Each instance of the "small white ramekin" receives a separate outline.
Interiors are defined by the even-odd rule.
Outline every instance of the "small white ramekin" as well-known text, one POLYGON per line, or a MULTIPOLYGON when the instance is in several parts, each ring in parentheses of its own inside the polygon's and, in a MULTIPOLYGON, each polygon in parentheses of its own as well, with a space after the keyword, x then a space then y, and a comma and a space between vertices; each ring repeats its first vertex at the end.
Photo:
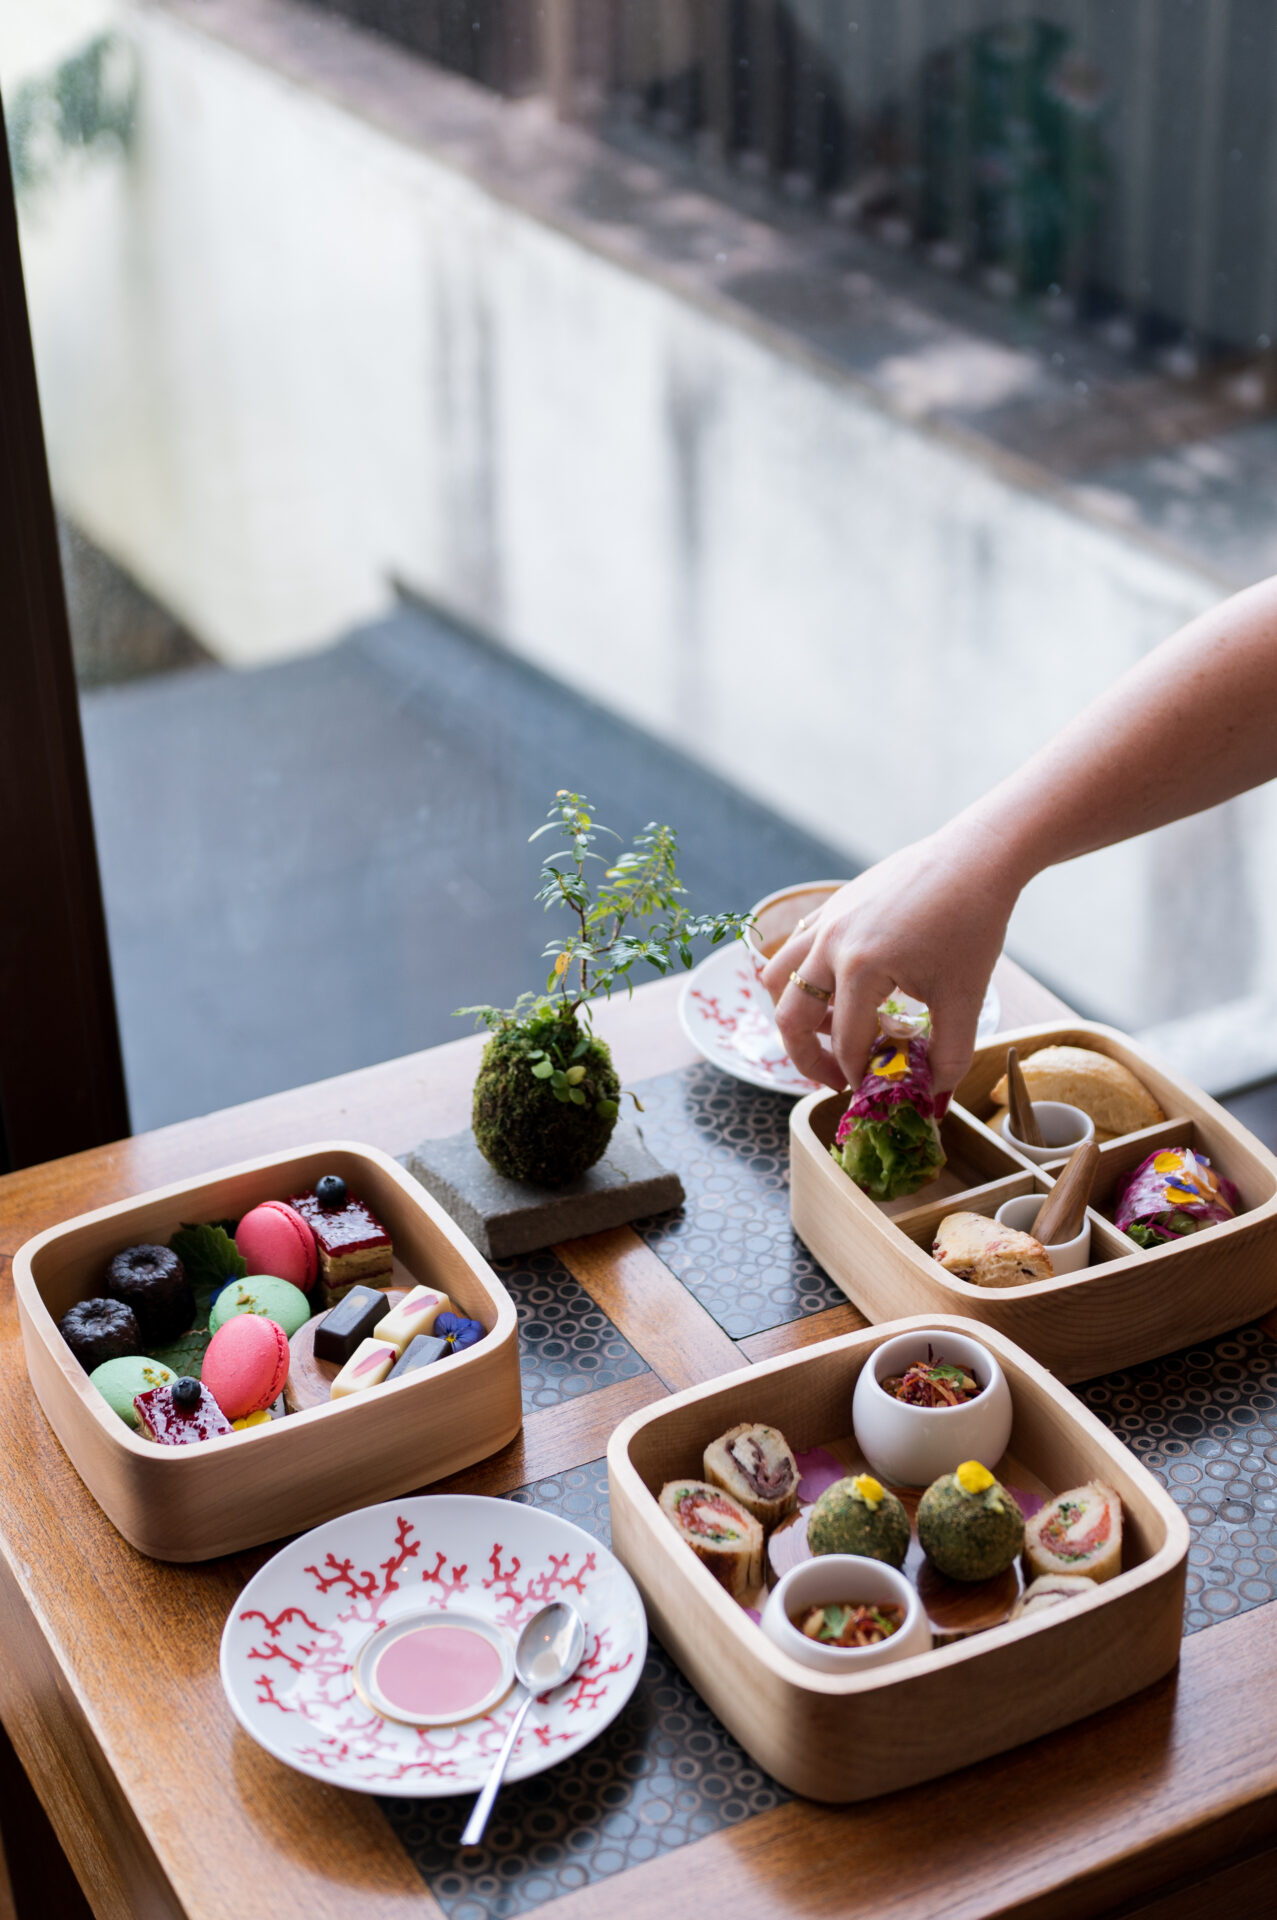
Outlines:
POLYGON ((1012 1131, 1009 1110, 1000 1121, 1002 1134, 1009 1144, 1024 1157, 1039 1165, 1065 1158, 1080 1145, 1094 1139, 1095 1123, 1081 1109, 1065 1103, 1052 1101, 1033 1101, 1033 1110, 1047 1145, 1041 1149, 1020 1140, 1012 1131))
POLYGON ((1013 1418, 1011 1394, 1004 1373, 992 1353, 975 1339, 955 1331, 923 1329, 885 1341, 865 1360, 853 1393, 852 1416, 856 1441, 874 1473, 887 1484, 924 1487, 968 1460, 978 1460, 993 1472, 1009 1444, 1013 1418), (880 1385, 881 1380, 904 1372, 911 1363, 926 1359, 929 1348, 934 1359, 964 1364, 983 1389, 977 1397, 957 1407, 927 1408, 900 1402, 880 1385))
POLYGON ((845 1675, 932 1650, 932 1633, 917 1592, 905 1576, 881 1561, 858 1555, 825 1555, 812 1558, 790 1569, 773 1588, 762 1613, 762 1630, 777 1647, 802 1664, 827 1673, 845 1675), (807 1605, 847 1602, 892 1603, 905 1608, 904 1624, 893 1636, 866 1648, 837 1648, 812 1640, 793 1626, 789 1613, 807 1605))
MULTIPOLYGON (((1067 1241, 1052 1243, 1046 1248, 1057 1276, 1084 1269, 1090 1263, 1091 1221, 1088 1215, 1079 1234, 1067 1241)), ((1007 1200, 997 1209, 995 1217, 1000 1224, 1025 1233, 1034 1234, 1036 1221, 1046 1198, 1041 1194, 1032 1194, 1007 1200)))

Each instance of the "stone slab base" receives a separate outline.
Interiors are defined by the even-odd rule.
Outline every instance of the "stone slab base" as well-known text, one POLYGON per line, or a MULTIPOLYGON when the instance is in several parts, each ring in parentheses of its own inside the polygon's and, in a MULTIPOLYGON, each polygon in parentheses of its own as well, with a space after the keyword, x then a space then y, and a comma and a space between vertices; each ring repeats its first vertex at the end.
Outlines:
POLYGON ((555 1190, 509 1180, 491 1167, 478 1150, 472 1131, 424 1141, 401 1159, 405 1167, 447 1211, 487 1259, 512 1256, 624 1224, 681 1205, 685 1194, 680 1178, 653 1159, 634 1120, 620 1118, 604 1157, 575 1182, 555 1190))

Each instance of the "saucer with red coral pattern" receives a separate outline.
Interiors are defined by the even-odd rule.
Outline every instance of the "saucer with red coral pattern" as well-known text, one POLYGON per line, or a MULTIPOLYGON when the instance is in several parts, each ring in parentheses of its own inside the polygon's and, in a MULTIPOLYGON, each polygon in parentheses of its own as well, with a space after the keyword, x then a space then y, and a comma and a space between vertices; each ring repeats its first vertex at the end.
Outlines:
POLYGON ((221 1639, 221 1677, 230 1707, 245 1731, 278 1759, 306 1774, 360 1791, 416 1798, 475 1792, 483 1783, 525 1693, 520 1684, 502 1686, 495 1672, 489 1707, 465 1717, 425 1724, 376 1712, 377 1685, 369 1680, 369 1649, 405 1645, 426 1630, 486 1636, 500 1665, 523 1624, 550 1600, 570 1600, 586 1623, 586 1655, 573 1679, 535 1703, 506 1774, 510 1780, 526 1779, 572 1756, 609 1725, 628 1701, 642 1672, 647 1643, 646 1618, 635 1583, 613 1555, 591 1536, 554 1514, 503 1499, 440 1495, 404 1499, 342 1515, 289 1543, 250 1580, 229 1614, 221 1639))

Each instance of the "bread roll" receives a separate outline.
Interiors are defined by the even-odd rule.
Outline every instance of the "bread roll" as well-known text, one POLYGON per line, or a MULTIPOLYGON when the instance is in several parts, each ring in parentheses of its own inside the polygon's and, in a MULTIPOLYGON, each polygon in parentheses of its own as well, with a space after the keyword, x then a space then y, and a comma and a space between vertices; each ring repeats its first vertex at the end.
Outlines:
MULTIPOLYGON (((1162 1122, 1166 1116, 1146 1088, 1129 1069, 1116 1060, 1091 1049, 1067 1045, 1045 1047, 1026 1057, 1021 1064, 1029 1094, 1032 1101, 1051 1100, 1073 1105, 1087 1114, 1094 1123, 1099 1137, 1111 1138, 1162 1122)), ((991 1098, 997 1108, 1009 1105, 1005 1074, 992 1089, 991 1098)))
POLYGON ((772 1527, 797 1508, 799 1474, 794 1456, 782 1434, 764 1425, 740 1423, 707 1447, 702 1460, 705 1482, 721 1487, 766 1527, 772 1527))
POLYGON ((762 1584, 764 1535, 761 1523, 721 1489, 705 1482, 674 1480, 663 1486, 659 1498, 660 1508, 688 1546, 732 1596, 738 1599, 762 1584))
POLYGON ((1098 1584, 1108 1580, 1121 1571, 1122 1511, 1120 1496, 1110 1487, 1098 1481, 1064 1492, 1033 1516, 1026 1526, 1025 1561, 1033 1575, 1079 1574, 1098 1584))
POLYGON ((932 1248, 933 1257, 951 1274, 983 1288, 1017 1286, 1054 1275, 1053 1264, 1045 1248, 1032 1235, 1007 1227, 986 1216, 963 1211, 948 1215, 939 1226, 932 1248))

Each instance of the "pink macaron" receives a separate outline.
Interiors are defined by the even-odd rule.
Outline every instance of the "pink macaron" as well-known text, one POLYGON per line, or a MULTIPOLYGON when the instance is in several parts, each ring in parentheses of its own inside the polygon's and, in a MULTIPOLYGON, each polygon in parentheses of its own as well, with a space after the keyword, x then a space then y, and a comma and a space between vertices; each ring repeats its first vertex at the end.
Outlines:
POLYGON ((302 1216, 284 1201, 268 1200, 255 1207, 241 1219, 235 1234, 236 1245, 247 1263, 249 1273, 269 1275, 285 1280, 308 1293, 314 1284, 318 1270, 318 1250, 314 1234, 302 1216))
POLYGON ((268 1408, 281 1394, 289 1372, 290 1348, 284 1331, 275 1321, 247 1312, 234 1315, 219 1328, 208 1344, 201 1371, 202 1380, 227 1418, 232 1421, 268 1408))

